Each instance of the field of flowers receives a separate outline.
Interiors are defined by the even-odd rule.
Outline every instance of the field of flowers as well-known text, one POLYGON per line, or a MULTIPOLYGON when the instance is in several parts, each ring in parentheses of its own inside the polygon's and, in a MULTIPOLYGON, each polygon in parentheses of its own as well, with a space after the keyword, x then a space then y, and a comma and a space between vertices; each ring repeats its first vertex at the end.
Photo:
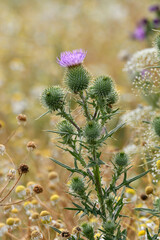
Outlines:
POLYGON ((160 240, 160 106, 160 4, 158 0, 98 0, 74 0, 6 0, 0 2, 0 159, 0 240, 86 240, 160 240))

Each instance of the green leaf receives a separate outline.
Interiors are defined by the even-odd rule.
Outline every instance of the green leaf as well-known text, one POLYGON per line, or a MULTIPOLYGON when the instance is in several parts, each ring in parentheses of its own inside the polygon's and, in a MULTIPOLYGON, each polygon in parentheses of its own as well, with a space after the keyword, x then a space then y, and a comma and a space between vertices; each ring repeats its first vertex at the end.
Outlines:
POLYGON ((160 212, 155 211, 154 209, 142 208, 135 208, 136 211, 139 211, 146 212, 154 216, 159 217, 160 217, 160 212))
POLYGON ((49 227, 51 228, 58 233, 61 234, 62 232, 58 229, 52 226, 49 227))
POLYGON ((57 160, 50 157, 51 160, 62 167, 68 170, 68 171, 75 172, 73 171, 75 170, 70 167, 58 161, 57 160))
POLYGON ((34 120, 38 120, 49 113, 51 113, 51 110, 48 110, 48 111, 44 113, 34 120))
POLYGON ((103 142, 108 138, 110 137, 116 132, 123 126, 125 125, 125 123, 121 123, 123 124, 120 124, 113 129, 98 141, 98 143, 102 143, 103 142))

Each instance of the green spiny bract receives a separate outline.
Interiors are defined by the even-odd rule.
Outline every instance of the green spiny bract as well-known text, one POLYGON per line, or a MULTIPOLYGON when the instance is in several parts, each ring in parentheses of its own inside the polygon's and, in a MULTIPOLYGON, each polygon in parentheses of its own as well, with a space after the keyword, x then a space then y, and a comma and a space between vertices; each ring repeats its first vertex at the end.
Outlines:
POLYGON ((86 89, 87 89, 89 82, 90 78, 91 80, 91 75, 89 73, 84 67, 81 63, 80 65, 78 65, 70 67, 67 68, 65 76, 65 81, 68 87, 72 92, 77 93, 86 89))
POLYGON ((157 49, 158 53, 158 57, 160 58, 160 34, 158 34, 155 39, 154 42, 154 44, 157 49))
POLYGON ((153 127, 156 134, 160 137, 160 117, 156 117, 155 119, 154 117, 153 123, 153 127))
POLYGON ((123 167, 127 165, 128 161, 128 156, 123 152, 118 153, 116 154, 114 159, 116 164, 121 167, 123 167))
POLYGON ((71 191, 79 195, 79 196, 83 196, 85 192, 86 188, 85 189, 85 184, 82 178, 77 176, 75 177, 73 177, 71 181, 70 186, 71 191))
POLYGON ((107 97, 107 103, 113 105, 111 104, 115 104, 116 103, 118 99, 118 95, 116 91, 115 92, 114 90, 110 92, 107 97))
POLYGON ((86 238, 90 240, 94 240, 94 233, 93 228, 90 224, 86 223, 84 223, 81 225, 83 234, 86 238))
POLYGON ((59 133, 60 131, 60 136, 61 136, 64 142, 64 143, 68 144, 71 143, 72 139, 72 135, 74 132, 73 126, 68 122, 68 121, 64 120, 62 121, 57 125, 58 129, 59 133))
POLYGON ((41 96, 41 103, 42 103, 44 107, 46 107, 50 110, 55 111, 59 109, 62 109, 64 104, 64 93, 62 89, 58 86, 52 86, 54 87, 50 87, 44 90, 41 96))
POLYGON ((107 220, 107 221, 103 226, 105 233, 105 234, 112 235, 113 235, 114 232, 117 227, 117 223, 116 225, 113 220, 107 220))
POLYGON ((95 121, 89 121, 86 125, 84 131, 84 135, 86 138, 88 143, 93 144, 94 144, 95 140, 99 137, 101 132, 101 128, 99 124, 95 121))
POLYGON ((113 82, 111 78, 107 76, 99 76, 94 82, 92 87, 90 89, 90 94, 92 98, 106 98, 108 95, 113 89, 113 82))

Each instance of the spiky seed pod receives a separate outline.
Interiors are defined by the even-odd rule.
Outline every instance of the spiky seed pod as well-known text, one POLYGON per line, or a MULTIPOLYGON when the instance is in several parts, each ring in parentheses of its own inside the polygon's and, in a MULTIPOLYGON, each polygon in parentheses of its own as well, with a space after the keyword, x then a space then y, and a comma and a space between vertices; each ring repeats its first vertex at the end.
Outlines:
POLYGON ((64 120, 63 121, 59 123, 57 127, 58 127, 58 131, 60 132, 60 136, 61 136, 64 142, 65 143, 67 144, 71 142, 72 138, 72 133, 73 135, 74 131, 73 127, 68 121, 64 120))
POLYGON ((77 194, 81 196, 84 195, 85 191, 86 187, 85 189, 85 184, 82 178, 77 176, 75 177, 73 177, 71 181, 70 186, 71 191, 72 191, 77 194))
POLYGON ((93 85, 90 90, 91 96, 94 98, 106 98, 108 95, 113 89, 113 82, 111 78, 107 76, 100 76, 94 81, 93 85))
POLYGON ((94 144, 96 139, 100 136, 101 131, 101 127, 100 126, 97 122, 93 121, 89 121, 86 125, 84 130, 84 134, 88 142, 88 143, 93 144, 94 144))
POLYGON ((153 127, 156 134, 160 137, 160 117, 156 117, 155 119, 154 117, 153 123, 153 127))
POLYGON ((55 111, 59 109, 63 109, 62 108, 64 104, 64 93, 62 89, 58 86, 52 86, 54 87, 50 87, 44 90, 41 96, 41 101, 44 107, 48 108, 50 110, 55 111))
POLYGON ((126 153, 122 152, 118 153, 115 155, 115 162, 118 166, 123 167, 127 165, 128 161, 128 157, 126 153))
POLYGON ((87 239, 94 239, 94 233, 93 228, 90 224, 86 223, 84 223, 81 225, 83 234, 87 239))
POLYGON ((65 76, 65 80, 66 84, 70 90, 76 94, 81 91, 87 89, 89 82, 90 78, 91 80, 91 75, 89 73, 84 67, 81 63, 80 65, 72 66, 67 68, 66 71, 65 76))

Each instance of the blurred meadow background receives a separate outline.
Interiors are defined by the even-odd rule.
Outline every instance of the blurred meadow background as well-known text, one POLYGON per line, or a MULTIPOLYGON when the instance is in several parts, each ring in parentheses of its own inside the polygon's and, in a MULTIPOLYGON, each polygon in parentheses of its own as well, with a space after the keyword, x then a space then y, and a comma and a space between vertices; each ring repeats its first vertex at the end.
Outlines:
MULTIPOLYGON (((149 5, 156 3, 156 1, 146 0, 137 1, 135 0, 86 0, 75 1, 69 0, 1 0, 0 3, 0 143, 5 144, 7 153, 13 160, 17 167, 21 162, 27 163, 30 169, 29 173, 21 180, 21 184, 26 185, 30 180, 43 186, 44 192, 40 197, 42 201, 50 206, 48 202, 52 194, 55 193, 60 197, 59 205, 54 208, 50 208, 54 220, 60 219, 65 222, 65 225, 69 231, 77 224, 77 219, 72 212, 62 209, 71 205, 71 197, 65 192, 67 191, 66 184, 68 180, 69 173, 56 165, 48 159, 50 156, 72 165, 72 160, 69 156, 56 147, 57 140, 55 135, 46 133, 44 130, 54 128, 58 122, 57 117, 48 115, 44 118, 37 120, 35 119, 45 112, 40 103, 39 97, 45 87, 55 85, 64 85, 63 80, 63 69, 57 64, 56 59, 62 51, 70 51, 81 48, 87 51, 87 55, 85 64, 94 77, 105 74, 111 75, 115 82, 120 96, 117 106, 120 106, 122 113, 135 108, 139 104, 145 104, 141 98, 133 94, 131 85, 126 74, 123 70, 126 59, 136 51, 151 46, 151 42, 133 40, 131 36, 137 22, 143 17, 153 16, 148 10, 149 5), (26 126, 18 126, 16 118, 18 114, 24 114, 28 117, 26 126), (36 145, 36 149, 32 152, 28 153, 26 146, 29 141, 34 141, 36 145), (60 180, 54 185, 51 180, 50 173, 57 173, 56 177, 60 180)), ((116 150, 125 147, 128 143, 130 132, 127 127, 120 130, 113 140, 110 141, 103 151, 103 159, 116 150)), ((0 163, 0 173, 1 183, 5 179, 5 175, 12 166, 7 155, 2 155, 0 163)), ((119 120, 118 114, 111 123, 110 127, 114 126, 119 120)), ((0 219, 5 222, 6 216, 0 210, 0 219)), ((21 215, 25 220, 25 215, 22 211, 21 215)))

